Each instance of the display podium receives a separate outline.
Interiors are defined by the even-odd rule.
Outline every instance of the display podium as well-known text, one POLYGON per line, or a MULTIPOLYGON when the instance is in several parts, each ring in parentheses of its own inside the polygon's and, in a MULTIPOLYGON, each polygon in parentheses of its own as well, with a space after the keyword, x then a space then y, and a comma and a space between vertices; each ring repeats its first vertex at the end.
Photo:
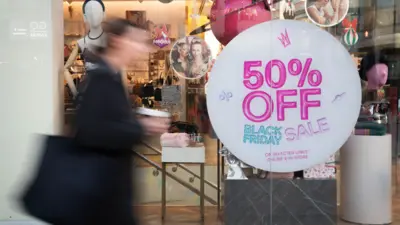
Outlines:
POLYGON ((205 162, 205 147, 201 145, 202 146, 182 147, 184 148, 176 147, 162 147, 162 158, 161 156, 162 163, 162 218, 164 221, 166 214, 166 194, 167 190, 166 185, 166 172, 167 164, 175 164, 179 163, 192 164, 196 164, 200 166, 200 214, 201 220, 204 220, 205 200, 204 198, 205 194, 205 189, 204 185, 205 181, 205 174, 204 170, 205 170, 204 166, 205 162))
POLYGON ((243 173, 239 167, 241 163, 236 157, 225 148, 223 148, 222 152, 226 158, 229 166, 229 172, 225 181, 224 194, 224 220, 225 224, 234 225, 250 224, 275 225, 298 225, 305 224, 310 225, 314 224, 319 225, 336 225, 337 211, 336 179, 280 179, 268 178, 262 179, 255 177, 243 177, 243 173))
POLYGON ((389 224, 392 220, 392 180, 391 176, 392 168, 392 164, 391 157, 392 153, 391 144, 392 138, 390 134, 382 136, 374 136, 352 135, 344 145, 340 151, 341 161, 341 218, 347 221, 360 224, 389 224))
POLYGON ((225 224, 234 225, 243 225, 254 224, 271 225, 336 225, 337 215, 336 180, 307 180, 299 179, 295 180, 287 179, 264 179, 250 178, 247 180, 225 180, 224 215, 224 220, 225 224))

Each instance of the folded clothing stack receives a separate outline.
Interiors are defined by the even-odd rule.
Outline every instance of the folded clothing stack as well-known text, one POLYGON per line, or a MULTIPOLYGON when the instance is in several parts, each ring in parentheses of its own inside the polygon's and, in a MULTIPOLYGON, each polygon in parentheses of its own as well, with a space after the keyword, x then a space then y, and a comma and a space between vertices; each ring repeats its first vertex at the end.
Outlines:
POLYGON ((189 146, 190 142, 190 139, 188 134, 186 133, 163 133, 160 138, 161 146, 164 147, 185 147, 189 146))
POLYGON ((386 125, 373 122, 369 122, 365 121, 366 122, 357 122, 354 133, 356 135, 361 135, 378 136, 382 136, 386 134, 387 133, 387 129, 386 125))

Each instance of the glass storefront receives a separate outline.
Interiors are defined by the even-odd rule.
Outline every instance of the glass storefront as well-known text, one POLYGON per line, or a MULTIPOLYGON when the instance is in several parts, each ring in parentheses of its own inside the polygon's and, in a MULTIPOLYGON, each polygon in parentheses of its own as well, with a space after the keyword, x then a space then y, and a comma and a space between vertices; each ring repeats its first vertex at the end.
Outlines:
MULTIPOLYGON (((398 224, 398 156, 398 109, 400 81, 400 15, 400 2, 393 0, 284 0, 280 1, 234 0, 194 0, 154 1, 147 0, 129 1, 104 0, 104 18, 125 18, 147 30, 151 35, 155 50, 136 59, 123 71, 133 108, 143 108, 171 113, 172 122, 170 131, 185 140, 170 147, 161 136, 146 138, 142 145, 135 147, 135 185, 142 191, 133 205, 156 207, 161 205, 195 207, 205 200, 206 211, 223 215, 217 220, 229 225, 242 224, 348 224, 344 221, 365 224, 398 224), (203 151, 204 162, 185 160, 183 153, 177 162, 169 160, 164 172, 163 153, 166 148, 178 148, 193 152, 189 157, 203 151), (205 176, 201 175, 202 167, 196 164, 204 164, 205 176), (166 170, 166 181, 162 175, 166 170)), ((25 40, 21 30, 13 28, 28 20, 7 23, 13 32, 6 42, 22 46, 29 41, 29 48, 35 52, 20 56, 14 53, 0 54, 0 72, 11 74, 15 62, 27 62, 26 66, 18 68, 17 75, 42 65, 37 74, 49 74, 31 82, 42 90, 53 89, 34 96, 45 96, 46 103, 56 101, 50 108, 36 111, 30 119, 38 121, 26 133, 24 143, 33 142, 26 137, 32 133, 55 133, 59 130, 68 131, 74 122, 75 114, 74 96, 84 83, 85 71, 88 67, 87 52, 91 45, 103 42, 102 29, 91 24, 93 20, 84 16, 84 1, 65 0, 62 4, 62 15, 54 12, 61 12, 61 4, 44 3, 60 10, 46 10, 52 17, 43 20, 54 21, 48 34, 52 41, 42 40, 39 32, 25 40), (49 96, 58 94, 57 79, 49 81, 50 73, 61 73, 63 99, 49 96), (61 50, 61 40, 63 40, 63 63, 56 61, 54 55, 61 50), (50 126, 44 126, 44 114, 56 122, 50 126), (43 60, 52 61, 52 72, 45 69, 43 60), (61 15, 63 20, 63 35, 56 29, 61 23, 61 15), (64 108, 59 112, 60 101, 64 108)), ((11 141, 13 136, 4 131, 4 143, 10 148, 30 148, 11 141)), ((13 211, 0 205, 0 220, 8 220, 13 211)), ((19 80, 11 82, 16 92, 22 79, 19 75, 19 80)), ((13 120, 2 122, 18 121, 15 112, 7 114, 13 120)), ((40 19, 36 19, 33 23, 40 32, 40 19)), ((17 9, 15 5, 7 3, 5 9, 17 9)), ((88 9, 87 15, 96 11, 95 7, 88 9)), ((20 110, 24 109, 10 104, 6 106, 20 110)), ((4 190, 0 197, 7 196, 9 191, 4 190)), ((23 123, 30 122, 26 117, 23 123)))
MULTIPOLYGON (((390 106, 387 122, 387 132, 393 136, 391 145, 392 165, 389 173, 392 177, 393 193, 397 193, 397 76, 397 24, 396 5, 394 1, 325 1, 321 0, 311 1, 286 0, 275 3, 265 3, 254 1, 226 1, 226 6, 221 6, 217 1, 173 1, 169 3, 163 3, 152 1, 133 2, 105 1, 106 17, 121 17, 130 19, 136 23, 142 23, 151 33, 164 27, 169 43, 159 47, 157 51, 135 61, 125 71, 128 85, 132 89, 130 95, 136 107, 142 107, 171 112, 174 123, 170 132, 179 133, 188 133, 192 140, 205 147, 206 161, 206 196, 212 199, 207 204, 223 205, 223 200, 230 201, 234 192, 240 192, 242 187, 233 186, 228 180, 248 178, 250 183, 254 180, 265 181, 262 185, 278 188, 276 179, 293 179, 306 197, 311 188, 307 185, 321 185, 321 191, 327 196, 316 196, 318 201, 324 201, 332 207, 340 204, 340 199, 349 198, 347 194, 340 194, 340 190, 351 186, 346 180, 340 183, 341 172, 352 174, 346 160, 342 170, 340 151, 325 157, 325 163, 311 166, 300 166, 301 170, 288 169, 284 164, 281 169, 282 173, 277 169, 257 169, 253 167, 264 168, 239 152, 236 159, 237 148, 232 146, 232 137, 239 137, 229 134, 235 126, 222 125, 214 120, 222 120, 224 116, 207 114, 214 103, 207 104, 207 83, 211 76, 219 76, 220 70, 211 70, 197 78, 189 77, 180 73, 174 65, 185 66, 178 58, 183 51, 189 51, 188 56, 193 55, 190 33, 206 43, 211 53, 211 59, 220 67, 226 65, 229 61, 233 63, 241 57, 224 59, 228 56, 216 57, 225 48, 221 43, 226 44, 227 51, 236 52, 227 43, 240 33, 246 33, 246 28, 270 20, 303 21, 329 33, 345 49, 354 68, 362 71, 362 60, 368 56, 375 58, 374 64, 383 64, 387 66, 388 80, 384 82, 387 95, 383 98, 390 106), (225 140, 228 148, 223 148, 225 140), (217 126, 216 133, 212 125, 217 126), (176 88, 177 92, 169 91, 176 88), (225 13, 225 18, 220 17, 225 13)), ((167 204, 172 205, 197 205, 199 198, 197 194, 187 191, 185 187, 167 179, 166 184, 161 181, 160 171, 149 167, 149 163, 139 159, 140 185, 151 186, 151 195, 145 194, 136 204, 145 205, 160 201, 160 193, 163 185, 167 186, 167 204)), ((66 62, 76 45, 76 41, 84 37, 88 30, 81 13, 82 3, 78 2, 64 3, 64 11, 66 62)), ((340 56, 331 42, 327 41, 325 46, 315 54, 325 58, 321 63, 330 70, 328 74, 346 73, 350 76, 360 76, 352 71, 345 69, 350 61, 340 61, 335 58, 340 56)), ((162 160, 159 154, 163 148, 159 137, 147 139, 145 145, 138 148, 138 152, 151 161, 160 164, 162 160)), ((178 166, 172 166, 166 168, 187 184, 200 188, 197 166, 188 166, 189 172, 178 166)), ((297 38, 292 43, 303 39, 301 54, 313 54, 319 36, 311 37, 304 33, 290 34, 285 37, 297 38)), ((258 206, 267 212, 279 204, 289 204, 290 200, 273 188, 267 191, 271 201, 270 205, 258 206), (280 203, 274 198, 283 198, 280 203)), ((81 59, 77 57, 68 71, 74 75, 75 84, 83 72, 81 59)), ((340 214, 336 209, 328 209, 323 213, 314 212, 310 209, 313 216, 323 224, 325 220, 320 218, 325 212, 331 220, 340 214)), ((268 160, 292 159, 288 154, 298 154, 294 151, 275 152, 271 146, 268 154, 286 154, 285 157, 272 157, 268 160)), ((291 212, 282 207, 283 214, 266 214, 270 220, 280 221, 282 216, 291 212)), ((294 198, 305 197, 290 190, 291 186, 287 184, 280 187, 294 198)), ((297 160, 306 159, 311 161, 312 155, 293 156, 294 162, 286 162, 295 165, 297 160)), ((66 85, 66 114, 73 113, 68 100, 68 85, 66 85)), ((268 60, 268 55, 275 55, 272 46, 263 49, 268 60)), ((229 224, 238 219, 241 214, 235 216, 225 215, 229 224)), ((220 98, 230 99, 235 92, 224 93, 220 98)), ((319 133, 309 120, 309 132, 319 133)), ((224 213, 231 214, 240 209, 229 207, 224 213)), ((236 117, 226 116, 226 123, 233 123, 236 117)), ((352 133, 363 132, 358 123, 352 133)), ((247 151, 259 151, 254 146, 248 145, 247 151)), ((348 220, 358 220, 345 213, 343 217, 348 220)), ((293 216, 302 221, 302 211, 293 216)), ((300 124, 296 134, 297 139, 301 137, 300 124)), ((245 46, 233 41, 237 49, 245 46)), ((254 193, 246 195, 249 199, 254 197, 254 193)), ((312 139, 307 142, 313 142, 317 143, 318 139, 312 139)), ((223 81, 234 83, 235 79, 223 81)), ((334 138, 325 140, 343 141, 334 138)), ((257 219, 244 218, 251 222, 257 219)), ((272 38, 251 36, 250 38, 272 38)), ((378 120, 371 113, 372 120, 378 120)), ((364 129, 368 134, 374 131, 364 129)), ((256 188, 248 192, 258 192, 256 188)), ((350 210, 351 206, 345 206, 346 210, 350 210)), ((222 109, 219 114, 227 113, 222 109)), ((215 83, 210 87, 215 90, 215 83)), ((318 32, 309 30, 302 32, 318 32)), ((359 75, 365 79, 365 75, 359 75)))

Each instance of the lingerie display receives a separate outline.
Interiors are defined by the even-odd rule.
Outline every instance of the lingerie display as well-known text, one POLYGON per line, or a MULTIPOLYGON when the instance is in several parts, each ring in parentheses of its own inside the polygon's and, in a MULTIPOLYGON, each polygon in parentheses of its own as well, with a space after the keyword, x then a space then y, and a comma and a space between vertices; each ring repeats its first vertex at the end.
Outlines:
POLYGON ((138 102, 137 98, 140 98, 141 105, 139 106, 144 106, 150 108, 154 108, 155 106, 155 102, 161 102, 162 100, 162 92, 160 87, 155 88, 152 82, 148 82, 150 83, 140 84, 142 83, 136 83, 132 85, 130 85, 130 94, 134 96, 138 96, 135 99, 136 103, 138 102))
POLYGON ((196 124, 199 128, 199 132, 202 133, 207 133, 211 130, 210 129, 211 126, 207 108, 206 100, 206 96, 202 93, 188 93, 187 98, 187 121, 196 124))
MULTIPOLYGON (((79 52, 80 57, 84 62, 85 70, 87 70, 94 66, 94 63, 98 60, 98 56, 90 50, 88 46, 87 47, 86 35, 83 39, 84 45, 82 50, 79 46, 79 52)), ((89 37, 90 31, 87 37, 91 39, 91 40, 95 40, 101 37, 102 35, 101 33, 99 37, 93 39, 89 37)))

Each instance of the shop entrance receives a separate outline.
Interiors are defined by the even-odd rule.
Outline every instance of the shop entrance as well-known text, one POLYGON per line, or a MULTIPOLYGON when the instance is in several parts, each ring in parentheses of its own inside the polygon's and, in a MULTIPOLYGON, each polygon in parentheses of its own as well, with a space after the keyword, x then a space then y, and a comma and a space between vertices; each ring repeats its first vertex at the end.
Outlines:
MULTIPOLYGON (((64 61, 66 78, 64 82, 64 100, 65 130, 70 129, 74 122, 75 108, 74 95, 84 84, 85 71, 90 67, 90 56, 91 46, 101 45, 104 41, 99 23, 105 18, 119 17, 125 18, 142 27, 152 34, 155 50, 152 54, 143 55, 132 62, 130 66, 123 71, 132 103, 132 107, 143 107, 147 109, 166 111, 172 114, 173 120, 171 132, 178 133, 184 132, 189 134, 191 139, 199 145, 204 146, 206 154, 205 173, 205 194, 201 192, 200 170, 197 165, 174 163, 166 168, 167 179, 163 182, 162 175, 164 170, 162 166, 162 148, 159 137, 148 138, 143 145, 138 146, 134 149, 136 156, 135 162, 139 189, 146 189, 134 203, 139 206, 165 204, 169 206, 198 206, 199 200, 204 198, 206 207, 213 206, 220 208, 221 202, 221 167, 217 139, 210 134, 210 125, 205 110, 205 92, 206 74, 201 74, 202 78, 189 80, 177 74, 170 59, 175 59, 175 55, 179 52, 176 46, 174 51, 174 44, 186 34, 191 29, 207 19, 205 7, 210 7, 212 3, 204 1, 175 1, 168 3, 156 1, 109 1, 105 0, 100 4, 90 5, 91 2, 86 3, 79 1, 64 1, 63 7, 64 17, 64 61), (158 32, 162 32, 164 39, 157 39, 158 32), (162 196, 163 187, 167 188, 164 200, 162 196), (91 19, 87 19, 93 12, 97 13, 91 19), (199 18, 193 19, 194 14, 199 14, 199 18), (204 11, 200 14, 199 7, 204 11)), ((209 33, 199 35, 199 41, 206 39, 213 48, 213 52, 219 51, 219 46, 209 33)))

